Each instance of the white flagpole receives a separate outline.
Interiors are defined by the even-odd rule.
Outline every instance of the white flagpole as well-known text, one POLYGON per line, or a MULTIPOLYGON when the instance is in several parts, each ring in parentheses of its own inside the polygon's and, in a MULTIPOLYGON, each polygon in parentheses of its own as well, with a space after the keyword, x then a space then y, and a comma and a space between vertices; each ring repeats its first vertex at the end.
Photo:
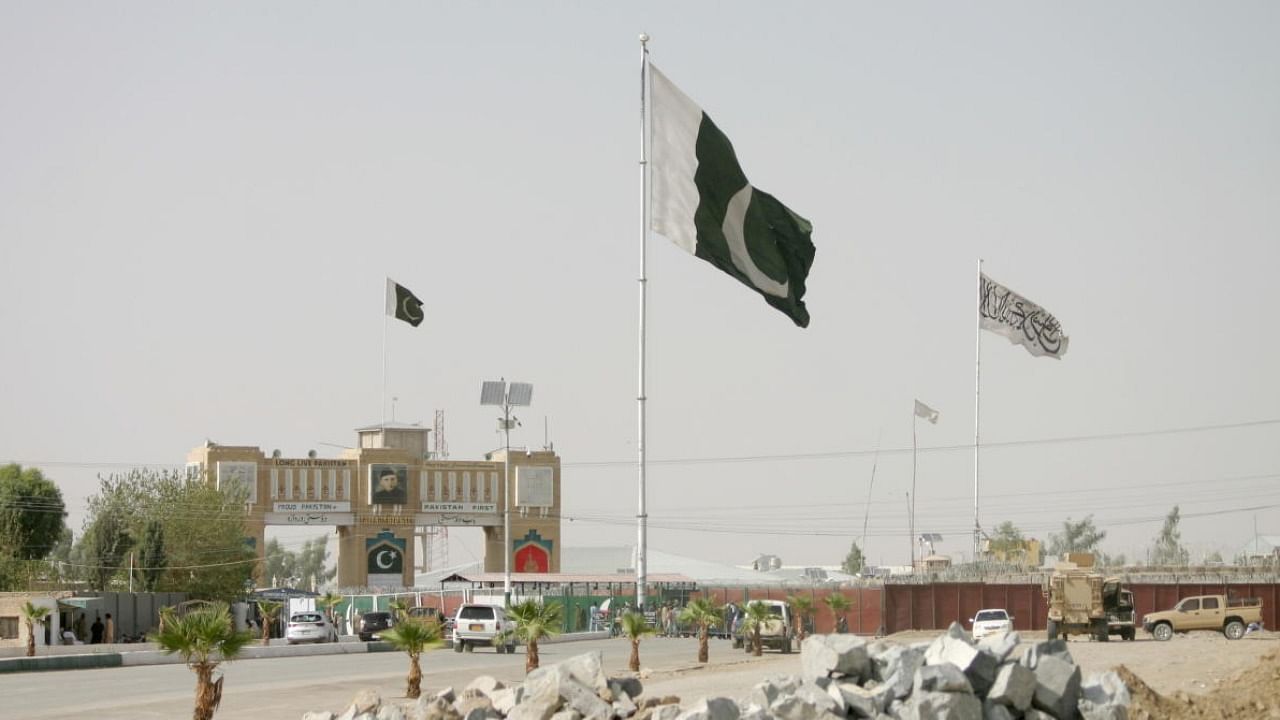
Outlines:
MULTIPOLYGON (((383 302, 384 308, 383 317, 384 319, 382 331, 382 376, 381 399, 381 425, 384 432, 383 442, 385 443, 386 410, 387 404, 386 399, 387 377, 387 314, 385 308, 387 299, 385 295, 387 291, 384 287, 384 297, 383 302)), ((388 277, 388 284, 391 282, 388 277)))
POLYGON ((638 481, 636 587, 636 609, 642 613, 644 609, 647 579, 646 451, 645 446, 646 416, 646 243, 649 221, 648 169, 649 127, 647 120, 646 105, 648 97, 649 65, 647 46, 649 35, 641 33, 639 37, 641 48, 641 135, 640 156, 641 212, 639 297, 638 424, 638 481))
POLYGON ((917 463, 917 438, 918 416, 913 407, 913 452, 912 485, 910 501, 909 515, 911 554, 911 565, 912 571, 914 574, 916 566, 915 527, 914 523, 915 515, 916 489, 917 463))
POLYGON ((976 563, 978 559, 981 535, 979 512, 980 484, 980 463, 979 459, 980 441, 980 398, 981 376, 981 313, 980 306, 982 299, 981 294, 982 258, 978 259, 978 272, 977 295, 979 305, 975 309, 976 320, 975 367, 975 413, 974 442, 974 531, 972 560, 976 563))

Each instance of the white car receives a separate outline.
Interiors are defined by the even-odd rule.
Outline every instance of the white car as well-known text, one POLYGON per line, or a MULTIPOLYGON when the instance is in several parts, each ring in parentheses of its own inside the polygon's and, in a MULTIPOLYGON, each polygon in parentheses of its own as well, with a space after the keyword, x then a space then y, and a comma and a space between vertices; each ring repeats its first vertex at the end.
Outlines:
POLYGON ((515 623, 507 618, 504 608, 495 605, 473 604, 462 604, 456 613, 452 636, 453 649, 457 652, 470 651, 475 647, 496 647, 498 653, 515 653, 515 639, 513 635, 515 623))
POLYGON ((325 615, 319 612, 312 611, 296 612, 290 616, 285 633, 285 638, 289 645, 304 642, 332 642, 337 640, 336 630, 325 615))
POLYGON ((975 641, 987 636, 1012 631, 1014 618, 1008 614, 1005 609, 984 609, 978 611, 974 618, 969 619, 972 625, 972 635, 975 641))

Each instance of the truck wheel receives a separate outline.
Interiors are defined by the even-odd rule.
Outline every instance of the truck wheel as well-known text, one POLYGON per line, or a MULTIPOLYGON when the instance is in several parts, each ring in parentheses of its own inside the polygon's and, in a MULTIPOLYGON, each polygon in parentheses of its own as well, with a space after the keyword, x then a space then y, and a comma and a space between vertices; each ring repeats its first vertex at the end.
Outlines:
POLYGON ((1133 628, 1127 628, 1123 631, 1122 638, 1126 641, 1131 641, 1135 640, 1136 634, 1136 630, 1133 628))
POLYGON ((790 654, 792 651, 792 645, 790 637, 784 637, 780 646, 781 653, 786 654, 790 654))
POLYGON ((1107 620, 1104 618, 1094 622, 1094 637, 1097 642, 1108 642, 1109 638, 1109 632, 1107 620))
POLYGON ((1058 639, 1058 625, 1057 621, 1050 619, 1047 623, 1046 629, 1047 639, 1052 641, 1058 639))
POLYGON ((1233 619, 1226 624, 1223 631, 1226 638, 1232 640, 1238 640, 1244 635, 1245 627, 1242 622, 1233 619))
POLYGON ((471 652, 474 650, 474 646, 470 643, 463 641, 463 648, 464 652, 471 652))
POLYGON ((1171 639, 1173 635, 1172 627, 1167 623, 1161 623, 1152 628, 1152 633, 1156 640, 1161 641, 1167 641, 1171 639))
POLYGON ((457 653, 463 652, 463 647, 464 643, 458 639, 453 642, 453 650, 457 653))

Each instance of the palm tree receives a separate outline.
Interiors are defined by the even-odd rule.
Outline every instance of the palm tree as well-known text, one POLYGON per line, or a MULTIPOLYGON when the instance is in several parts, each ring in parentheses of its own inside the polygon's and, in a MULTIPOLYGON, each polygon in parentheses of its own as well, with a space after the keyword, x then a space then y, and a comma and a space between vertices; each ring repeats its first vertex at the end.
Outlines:
POLYGON ((211 720, 220 702, 223 678, 213 681, 213 672, 221 661, 234 659, 252 639, 251 633, 236 631, 226 603, 217 602, 195 609, 181 617, 169 612, 163 629, 152 638, 166 654, 177 653, 197 676, 196 694, 193 720, 211 720))
POLYGON ((760 601, 752 601, 747 604, 744 610, 744 626, 750 629, 751 652, 755 656, 762 656, 761 626, 775 617, 771 612, 769 607, 760 601))
POLYGON ((345 599, 344 595, 329 591, 316 599, 316 604, 324 609, 332 624, 334 621, 333 611, 334 607, 345 599))
POLYGON ((835 592, 823 598, 823 602, 825 603, 832 613, 835 625, 835 631, 839 633, 843 633, 847 632, 847 613, 851 605, 849 600, 840 592, 835 592))
POLYGON ((631 641, 631 652, 629 660, 629 669, 634 672, 639 672, 640 668, 639 648, 641 639, 646 635, 651 635, 655 633, 655 629, 649 626, 646 622, 643 614, 635 611, 630 611, 623 614, 620 618, 621 631, 631 641))
POLYGON ((27 633, 26 656, 31 657, 35 655, 35 644, 34 625, 38 623, 42 626, 48 621, 51 610, 46 607, 36 606, 27 600, 21 607, 20 611, 25 623, 27 633))
POLYGON ((723 621, 723 609, 713 604, 708 598, 701 597, 691 600, 679 615, 679 622, 697 625, 699 642, 697 662, 708 663, 709 653, 709 645, 708 641, 710 626, 723 621))
POLYGON ((422 674, 419 659, 423 651, 439 644, 441 633, 440 625, 431 619, 407 617, 390 629, 379 633, 381 639, 391 644, 394 648, 405 651, 409 655, 410 665, 407 681, 406 697, 417 698, 421 695, 421 684, 422 674))
POLYGON ((511 607, 507 614, 516 622, 515 635, 526 644, 526 673, 539 668, 538 640, 557 634, 563 622, 563 608, 561 604, 552 602, 545 605, 532 599, 528 599, 511 607))
POLYGON ((388 609, 393 615, 396 622, 402 622, 407 616, 408 610, 410 606, 406 600, 395 598, 388 603, 388 609))
POLYGON ((811 595, 799 594, 786 598, 796 619, 797 627, 797 638, 802 643, 806 636, 807 624, 813 613, 813 599, 811 595))
POLYGON ((281 613, 283 606, 281 602, 265 600, 259 600, 256 604, 262 617, 262 643, 264 646, 269 644, 271 626, 275 623, 281 613))

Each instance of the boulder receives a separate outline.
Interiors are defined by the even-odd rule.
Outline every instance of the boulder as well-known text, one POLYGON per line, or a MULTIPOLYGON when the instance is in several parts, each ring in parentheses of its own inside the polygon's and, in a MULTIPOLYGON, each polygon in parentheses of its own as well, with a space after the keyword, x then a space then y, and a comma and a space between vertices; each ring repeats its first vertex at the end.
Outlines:
POLYGON ((801 647, 801 664, 803 679, 810 680, 835 675, 860 679, 870 677, 870 657, 868 653, 866 641, 856 635, 837 634, 833 635, 812 635, 807 637, 801 647))
POLYGON ((960 669, 969 680, 973 690, 980 694, 985 693, 994 679, 997 663, 995 656, 986 651, 977 649, 968 640, 948 634, 941 636, 931 644, 925 654, 925 661, 927 665, 951 664, 960 669))
POLYGON ((825 689, 813 684, 803 684, 793 693, 780 696, 769 708, 769 714, 781 720, 833 720, 844 717, 845 706, 843 700, 837 702, 825 689))
POLYGON ((484 691, 474 687, 468 686, 455 701, 453 705, 458 714, 467 719, 474 710, 492 711, 493 707, 492 701, 484 691))
POLYGON ((1036 686, 1033 698, 1033 706, 1061 720, 1073 720, 1079 716, 1078 704, 1080 695, 1081 673, 1079 667, 1055 655, 1041 655, 1038 659, 1034 672, 1036 679, 1036 686))
POLYGON ((580 683, 597 692, 608 690, 608 679, 603 670, 603 654, 600 650, 572 657, 557 664, 562 668, 567 671, 569 675, 580 683))
POLYGON ((962 671, 954 665, 947 663, 933 665, 927 665, 920 668, 915 675, 912 692, 913 697, 921 693, 936 692, 967 694, 973 694, 973 689, 968 679, 962 671))
POLYGON ((560 700, 557 696, 554 702, 538 699, 526 700, 516 705, 507 715, 507 720, 550 720, 560 706, 560 700))
POLYGON ((873 718, 886 709, 893 696, 891 687, 881 684, 872 689, 863 688, 852 682, 837 682, 828 688, 828 692, 835 692, 841 694, 841 700, 846 709, 845 713, 848 717, 857 718, 873 718))
POLYGON ((675 720, 738 720, 740 713, 738 706, 733 700, 722 697, 709 697, 701 700, 690 708, 678 714, 675 720))
POLYGON ((762 708, 769 708, 781 695, 793 693, 800 684, 800 679, 796 676, 777 675, 767 678, 753 688, 748 698, 750 702, 762 708))
POLYGON ((1081 685, 1081 696, 1078 706, 1084 720, 1128 720, 1128 709, 1132 701, 1129 690, 1116 672, 1107 670, 1107 672, 1091 676, 1081 685))
POLYGON ((449 701, 442 697, 429 697, 424 695, 419 698, 410 714, 413 720, 462 720, 460 716, 449 701))
POLYGON ((335 714, 329 711, 315 711, 313 712, 308 712, 303 715, 302 720, 334 720, 335 714))
POLYGON ((488 696, 492 696, 493 693, 506 687, 502 682, 489 675, 482 675, 472 680, 464 689, 464 693, 468 690, 477 690, 488 696))
POLYGON ((1036 689, 1037 681, 1035 673, 1021 664, 1010 662, 1000 666, 995 679, 986 696, 989 702, 1011 707, 1021 712, 1029 708, 1036 689))
POLYGON ((1037 643, 1027 648, 1019 662, 1034 670, 1035 670, 1041 657, 1050 656, 1056 657, 1070 664, 1075 663, 1068 649, 1066 641, 1062 639, 1053 640, 1037 643))
POLYGON ((582 715, 575 710, 568 709, 566 710, 562 710, 553 714, 550 720, 582 720, 582 715))
POLYGON ((405 720, 405 714, 400 706, 389 703, 380 706, 375 716, 375 720, 405 720))
POLYGON ((508 714, 514 706, 520 702, 523 696, 524 690, 522 686, 517 685, 513 687, 499 689, 493 692, 490 696, 493 709, 498 713, 504 716, 508 714))
POLYGON ((633 699, 638 698, 643 694, 643 685, 640 679, 635 677, 622 677, 618 678, 609 678, 607 682, 609 687, 616 695, 619 689, 633 699))
POLYGON ((971 694, 951 692, 932 692, 924 691, 913 695, 908 705, 907 717, 913 720, 982 720, 983 716, 982 702, 975 696, 971 694))
POLYGON ((978 648, 988 652, 995 657, 998 663, 1005 662, 1021 642, 1020 635, 1015 631, 1008 631, 985 637, 977 644, 978 648))

